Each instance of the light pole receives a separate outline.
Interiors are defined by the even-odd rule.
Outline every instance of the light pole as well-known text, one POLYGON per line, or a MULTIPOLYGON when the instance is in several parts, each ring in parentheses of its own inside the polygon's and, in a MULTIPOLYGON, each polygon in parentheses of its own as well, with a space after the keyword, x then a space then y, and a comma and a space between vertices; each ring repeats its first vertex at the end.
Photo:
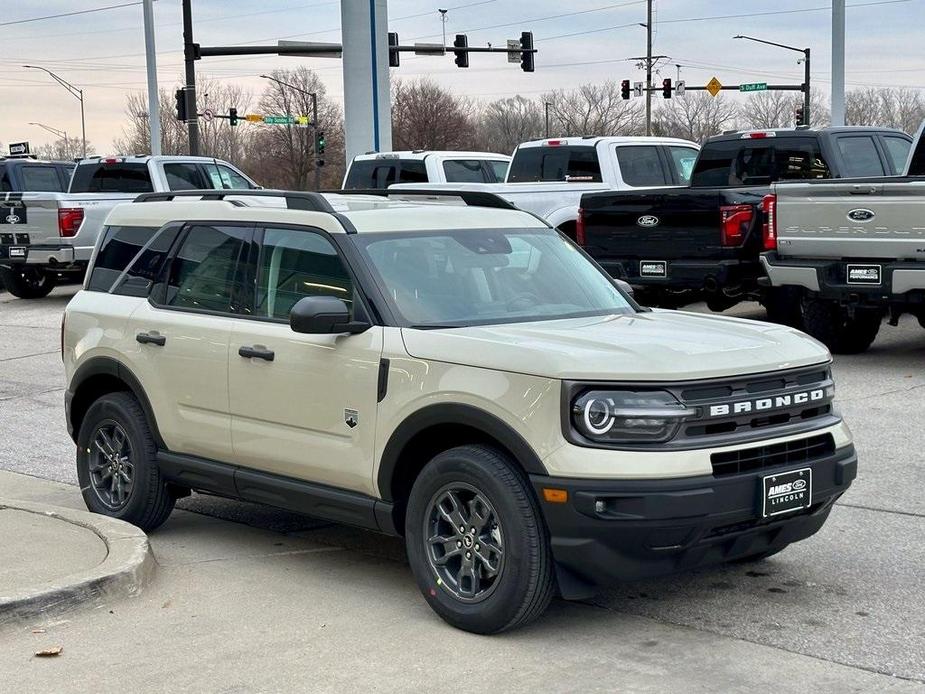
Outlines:
POLYGON ((86 139, 85 124, 84 103, 83 90, 76 87, 46 68, 38 66, 24 65, 23 68, 42 70, 48 74, 60 84, 67 89, 70 94, 79 100, 80 104, 81 114, 82 148, 82 157, 86 158, 86 139))
POLYGON ((804 55, 804 81, 803 85, 804 97, 803 117, 805 125, 809 125, 811 121, 810 112, 810 70, 811 48, 800 48, 744 35, 735 35, 733 39, 743 39, 774 46, 801 53, 804 55))
POLYGON ((39 127, 59 137, 64 139, 66 158, 69 157, 70 152, 69 151, 67 132, 44 124, 36 122, 29 122, 29 124, 39 127))
POLYGON ((320 191, 320 169, 318 165, 317 146, 317 118, 318 114, 317 107, 317 94, 306 90, 278 79, 269 75, 263 74, 259 77, 272 81, 306 95, 310 96, 312 100, 312 121, 311 125, 315 136, 313 139, 313 155, 314 169, 315 189, 320 191))

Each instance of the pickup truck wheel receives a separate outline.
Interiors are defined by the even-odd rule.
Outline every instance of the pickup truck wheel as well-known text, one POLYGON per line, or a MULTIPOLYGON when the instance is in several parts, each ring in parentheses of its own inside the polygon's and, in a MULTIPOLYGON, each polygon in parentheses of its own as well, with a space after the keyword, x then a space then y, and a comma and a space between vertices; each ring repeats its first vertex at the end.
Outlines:
POLYGON ((53 273, 47 273, 37 268, 26 265, 11 267, 0 267, 0 280, 8 292, 17 298, 28 299, 42 298, 48 295, 57 284, 57 276, 53 273))
POLYGON ((800 329, 803 329, 802 290, 796 287, 776 287, 766 290, 762 296, 761 301, 767 312, 768 321, 779 324, 800 329))
POLYGON ((480 445, 466 445, 439 453, 422 471, 412 487, 406 518, 406 545, 410 564, 423 595, 434 611, 452 626, 475 633, 492 634, 523 625, 539 616, 550 602, 555 586, 553 562, 546 529, 535 498, 524 476, 507 456, 492 448, 480 445))
POLYGON ((146 531, 156 529, 168 518, 175 504, 175 498, 162 479, 156 461, 156 446, 145 416, 137 400, 130 393, 118 392, 102 396, 90 406, 81 424, 77 441, 77 470, 80 487, 87 508, 92 512, 124 520, 146 531))
POLYGON ((833 353, 844 354, 856 354, 867 350, 877 336, 883 317, 879 311, 857 309, 851 317, 848 310, 834 302, 815 299, 805 302, 803 309, 804 331, 824 343, 833 353))

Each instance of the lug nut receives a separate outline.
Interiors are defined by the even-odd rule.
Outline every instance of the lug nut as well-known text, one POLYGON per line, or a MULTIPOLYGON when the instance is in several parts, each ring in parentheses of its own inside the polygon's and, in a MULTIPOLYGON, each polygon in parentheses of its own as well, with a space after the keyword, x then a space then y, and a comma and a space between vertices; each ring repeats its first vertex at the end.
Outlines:
POLYGON ((476 544, 474 548, 476 551, 480 550, 480 545, 478 544, 476 544))
POLYGON ((466 557, 467 559, 471 559, 471 552, 466 551, 466 557))
POLYGON ((461 532, 465 532, 465 526, 460 525, 459 527, 459 531, 461 532))
POLYGON ((458 549, 459 548, 462 546, 462 542, 461 541, 457 541, 456 545, 458 549))

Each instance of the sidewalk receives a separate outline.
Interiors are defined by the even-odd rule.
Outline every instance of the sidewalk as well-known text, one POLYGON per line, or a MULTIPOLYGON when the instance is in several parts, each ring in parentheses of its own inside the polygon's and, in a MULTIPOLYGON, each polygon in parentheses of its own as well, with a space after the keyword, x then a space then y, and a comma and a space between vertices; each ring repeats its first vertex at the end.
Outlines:
MULTIPOLYGON (((99 606, 73 610, 62 616, 0 626, 0 680, 3 691, 122 692, 225 691, 268 692, 311 691, 431 692, 485 686, 497 692, 579 691, 751 693, 772 688, 776 691, 918 692, 921 684, 733 638, 583 604, 555 601, 547 614, 531 627, 497 637, 478 637, 447 627, 424 605, 405 562, 401 541, 330 524, 292 533, 279 533, 179 510, 149 540, 158 565, 152 580, 136 598, 105 598, 99 606), (36 650, 62 647, 56 658, 34 658, 36 650)), ((77 508, 82 504, 76 487, 0 471, 0 493, 30 502, 77 508)), ((0 538, 8 538, 13 529, 0 524, 0 538)))

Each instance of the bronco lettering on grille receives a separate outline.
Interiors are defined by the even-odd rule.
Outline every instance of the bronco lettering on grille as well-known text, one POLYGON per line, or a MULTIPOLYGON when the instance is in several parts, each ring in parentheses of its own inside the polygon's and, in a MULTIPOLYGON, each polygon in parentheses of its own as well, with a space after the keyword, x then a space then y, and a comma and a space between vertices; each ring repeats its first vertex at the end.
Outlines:
POLYGON ((712 405, 709 408, 709 417, 715 417, 743 414, 754 412, 760 412, 786 408, 823 400, 825 396, 824 388, 758 399, 741 401, 733 403, 712 405))

